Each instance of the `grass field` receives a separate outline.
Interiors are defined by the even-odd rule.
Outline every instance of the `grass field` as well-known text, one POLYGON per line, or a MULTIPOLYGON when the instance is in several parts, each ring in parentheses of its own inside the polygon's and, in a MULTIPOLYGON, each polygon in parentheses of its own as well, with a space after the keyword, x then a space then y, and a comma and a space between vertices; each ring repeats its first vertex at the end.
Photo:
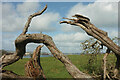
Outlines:
MULTIPOLYGON (((45 74, 47 78, 71 78, 71 76, 70 76, 62 63, 53 57, 41 57, 41 64, 43 68, 45 74)), ((91 71, 94 70, 95 70, 96 74, 98 72, 102 65, 102 61, 103 55, 97 55, 97 62, 94 64, 93 64, 90 66, 87 65, 88 61, 90 57, 90 55, 67 55, 70 59, 75 66, 76 64, 76 67, 80 68, 78 69, 86 73, 91 74, 92 74, 91 71)), ((26 58, 23 58, 25 59, 22 59, 13 64, 6 67, 3 69, 10 70, 11 70, 16 73, 20 75, 24 75, 24 64, 30 59, 26 58)), ((110 54, 107 58, 110 64, 111 63, 113 65, 115 65, 116 58, 115 57, 113 54, 110 54)))

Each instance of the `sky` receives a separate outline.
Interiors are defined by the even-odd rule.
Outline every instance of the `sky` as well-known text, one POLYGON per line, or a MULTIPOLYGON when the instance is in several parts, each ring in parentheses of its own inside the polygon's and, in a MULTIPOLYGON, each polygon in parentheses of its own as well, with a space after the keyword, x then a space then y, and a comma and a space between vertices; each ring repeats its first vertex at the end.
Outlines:
MULTIPOLYGON (((0 8, 2 12, 1 20, 0 21, 3 21, 0 24, 2 27, 2 33, 0 33, 2 36, 0 40, 1 43, 2 41, 2 45, 0 48, 2 49, 15 51, 15 49, 14 42, 17 37, 22 31, 27 20, 28 16, 38 11, 40 11, 45 7, 46 3, 48 6, 47 10, 41 15, 36 17, 32 19, 32 21, 28 30, 28 33, 38 33, 43 32, 41 33, 46 34, 52 37, 58 49, 64 53, 80 53, 82 48, 80 46, 81 42, 82 42, 90 38, 92 38, 86 34, 81 28, 77 26, 73 26, 66 24, 59 24, 59 20, 60 21, 64 20, 61 18, 65 17, 72 18, 70 17, 77 13, 78 13, 90 18, 92 23, 97 27, 107 32, 108 32, 108 36, 111 38, 119 36, 118 35, 118 3, 116 2, 101 2, 97 1, 91 2, 27 2, 27 0, 23 2, 3 2, 0 5, 3 8, 0 8)), ((32 51, 40 44, 30 43, 26 46, 27 52, 32 51)), ((49 51, 45 46, 42 48, 42 52, 49 52, 49 51)))

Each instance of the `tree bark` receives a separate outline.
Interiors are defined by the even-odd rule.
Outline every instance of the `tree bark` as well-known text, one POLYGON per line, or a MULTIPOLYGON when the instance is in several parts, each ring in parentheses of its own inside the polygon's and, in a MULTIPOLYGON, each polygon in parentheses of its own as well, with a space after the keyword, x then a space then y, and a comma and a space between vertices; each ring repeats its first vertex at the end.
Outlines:
POLYGON ((8 79, 13 78, 19 78, 17 79, 22 78, 28 78, 24 76, 21 76, 11 71, 7 70, 2 70, 2 72, 0 72, 0 76, 1 76, 3 80, 6 79, 4 80, 8 79))
POLYGON ((26 76, 31 77, 35 79, 39 78, 40 79, 46 79, 45 75, 44 75, 42 67, 40 63, 40 53, 41 49, 43 46, 44 45, 39 45, 33 53, 33 55, 31 59, 25 64, 25 72, 26 76))
POLYGON ((109 55, 110 51, 111 50, 107 49, 105 54, 103 58, 103 66, 104 74, 103 79, 106 80, 106 76, 108 76, 109 80, 110 78, 108 74, 106 68, 107 70, 107 64, 106 66, 107 62, 107 56, 109 55))
POLYGON ((88 79, 92 79, 92 77, 91 76, 86 74, 82 72, 73 64, 72 63, 68 57, 64 55, 63 54, 63 53, 59 51, 59 50, 54 43, 51 37, 47 35, 43 34, 26 34, 27 31, 30 24, 32 18, 36 16, 40 15, 46 10, 47 6, 40 12, 36 13, 35 13, 32 15, 30 15, 26 24, 22 33, 19 35, 15 41, 15 44, 16 50, 15 54, 9 55, 5 55, 2 57, 2 61, 1 64, 2 62, 1 68, 2 68, 13 63, 17 61, 21 58, 22 58, 26 51, 26 45, 29 43, 42 43, 46 45, 49 50, 50 50, 54 57, 61 61, 65 66, 68 72, 72 77, 77 79, 80 78, 88 79))
POLYGON ((62 21, 59 23, 65 23, 78 26, 82 28, 87 34, 97 39, 105 46, 115 53, 117 59, 114 73, 114 76, 117 76, 119 71, 120 65, 120 47, 117 45, 108 37, 107 32, 104 31, 99 29, 93 25, 90 21, 90 19, 81 15, 77 14, 76 14, 73 16, 71 17, 75 17, 78 19, 75 19, 63 18, 68 20, 70 21, 62 21))

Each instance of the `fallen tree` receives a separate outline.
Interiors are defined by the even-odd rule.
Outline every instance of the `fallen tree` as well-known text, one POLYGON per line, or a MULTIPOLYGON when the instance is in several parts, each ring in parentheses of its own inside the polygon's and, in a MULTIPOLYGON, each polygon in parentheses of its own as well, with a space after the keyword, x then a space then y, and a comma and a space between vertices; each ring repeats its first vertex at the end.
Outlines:
MULTIPOLYGON (((47 6, 45 6, 45 8, 40 12, 35 13, 29 16, 24 28, 22 33, 16 38, 15 43, 16 50, 14 54, 6 55, 6 54, 1 57, 1 62, 0 60, 1 65, 1 69, 5 68, 4 67, 16 62, 17 61, 20 59, 22 59, 24 54, 25 54, 26 50, 26 45, 29 43, 42 43, 50 50, 54 57, 61 61, 65 66, 65 67, 70 75, 74 78, 76 79, 81 78, 87 79, 91 79, 93 78, 89 75, 82 72, 73 64, 72 63, 68 57, 66 56, 60 51, 59 50, 54 43, 51 37, 47 35, 41 33, 31 34, 26 34, 30 25, 32 18, 42 14, 47 8, 47 6)), ((4 70, 3 73, 0 74, 6 74, 4 70)), ((7 75, 10 76, 12 75, 7 75)))
POLYGON ((118 73, 119 75, 120 61, 120 47, 117 45, 108 37, 107 32, 104 31, 99 29, 93 25, 90 21, 90 19, 84 16, 77 14, 76 14, 73 16, 71 17, 75 17, 75 19, 65 18, 62 19, 67 19, 67 21, 62 21, 59 23, 65 23, 78 26, 82 28, 88 35, 93 37, 100 41, 102 43, 99 43, 107 47, 109 49, 107 50, 111 50, 108 52, 106 53, 110 53, 109 52, 112 51, 115 53, 117 59, 115 68, 114 73, 114 74, 113 78, 117 78, 119 76, 118 73))

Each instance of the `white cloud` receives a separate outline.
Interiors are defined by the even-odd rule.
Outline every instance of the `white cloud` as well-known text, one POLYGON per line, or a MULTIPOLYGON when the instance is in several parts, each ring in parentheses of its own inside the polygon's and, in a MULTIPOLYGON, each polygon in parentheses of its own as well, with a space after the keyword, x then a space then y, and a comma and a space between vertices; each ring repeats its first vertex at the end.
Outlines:
MULTIPOLYGON (((26 52, 32 51, 32 52, 36 49, 38 45, 43 45, 43 44, 30 43, 28 44, 27 44, 26 48, 26 52)), ((45 45, 42 47, 41 52, 49 52, 50 54, 50 52, 46 46, 45 45)))
POLYGON ((2 33, 2 48, 8 50, 13 50, 14 49, 15 51, 15 43, 14 42, 16 38, 17 38, 19 34, 9 33, 2 33))
POLYGON ((81 28, 77 26, 66 24, 61 24, 61 30, 64 32, 80 32, 81 30, 81 28))
MULTIPOLYGON (((9 3, 5 3, 4 5, 3 3, 3 20, 2 18, 3 24, 3 32, 8 32, 8 34, 3 34, 3 39, 2 43, 4 44, 3 47, 4 49, 8 48, 12 50, 13 50, 14 46, 14 41, 17 36, 17 34, 9 34, 9 32, 14 32, 22 30, 29 15, 37 11, 38 11, 38 7, 40 7, 38 3, 23 3, 16 5, 16 7, 9 3)), ((96 25, 96 27, 105 27, 105 31, 110 27, 111 29, 113 31, 110 31, 108 30, 110 36, 114 36, 117 35, 117 32, 111 28, 112 27, 115 26, 116 28, 117 24, 117 7, 116 3, 96 3, 96 2, 88 5, 84 5, 80 3, 74 6, 69 11, 67 15, 67 17, 70 17, 76 13, 82 14, 89 17, 91 19, 92 23, 96 25)), ((72 26, 67 24, 62 24, 61 30, 62 30, 59 34, 56 32, 57 33, 54 37, 54 34, 52 35, 53 39, 55 42, 57 47, 64 53, 73 53, 80 52, 80 42, 85 40, 89 38, 89 37, 85 32, 81 32, 81 28, 80 28, 76 26, 72 26), (73 33, 60 33, 63 31, 67 32, 72 31, 76 31, 73 33)), ((32 22, 30 25, 29 30, 32 31, 47 31, 45 32, 55 31, 56 29, 56 25, 60 24, 56 22, 59 22, 60 15, 59 13, 51 12, 46 12, 41 15, 37 17, 33 18, 32 22)), ((35 44, 33 43, 27 45, 27 51, 32 51, 40 44, 35 44)), ((45 47, 43 47, 42 50, 44 52, 49 52, 49 50, 45 47)))
POLYGON ((2 49, 9 50, 15 50, 14 40, 8 39, 2 39, 2 49))
MULTIPOLYGON (((84 5, 81 3, 79 3, 71 8, 66 16, 66 17, 70 17, 76 14, 80 14, 90 18, 92 23, 95 24, 96 27, 109 27, 109 28, 113 27, 117 27, 118 25, 118 3, 112 2, 94 2, 96 3, 87 4, 89 5, 84 5)), ((63 29, 61 29, 65 31, 67 29, 66 27, 65 29, 66 26, 62 26, 63 29)), ((68 27, 70 25, 67 26, 68 27)))
MULTIPOLYGON (((40 6, 39 3, 27 2, 23 2, 25 3, 20 3, 16 5, 16 6, 15 8, 14 4, 10 3, 4 3, 2 7, 3 11, 2 10, 3 15, 2 20, 3 32, 12 32, 19 31, 23 30, 23 28, 28 18, 28 16, 38 11, 40 10, 38 10, 40 6)), ((52 12, 46 13, 48 12, 44 13, 38 17, 34 18, 33 19, 31 24, 30 31, 47 31, 47 32, 51 31, 55 31, 57 29, 53 26, 57 25, 57 22, 59 19, 60 18, 59 13, 52 12)))
POLYGON ((49 32, 50 31, 55 31, 56 29, 55 25, 58 24, 55 22, 58 22, 60 18, 60 17, 59 13, 48 12, 50 13, 46 13, 35 18, 33 20, 31 24, 32 28, 31 26, 30 31, 45 31, 49 32), (53 24, 54 24, 54 25, 53 26, 53 24))
POLYGON ((85 33, 77 32, 77 33, 63 34, 58 34, 54 36, 53 35, 53 40, 54 40, 56 45, 60 50, 61 51, 64 53, 74 53, 81 52, 80 43, 85 40, 89 38, 91 38, 85 33))
MULTIPOLYGON (((71 47, 72 46, 67 47, 69 46, 64 47, 60 47, 58 46, 60 51, 63 53, 81 53, 82 51, 80 45, 80 43, 77 43, 77 46, 71 47)), ((72 45, 74 45, 73 43, 72 45)))
POLYGON ((2 35, 2 39, 11 39, 15 40, 16 39, 18 35, 13 33, 3 33, 2 35))
POLYGON ((108 36, 109 34, 111 38, 118 37, 118 31, 112 30, 110 30, 108 36))
POLYGON ((60 42, 78 42, 88 39, 89 37, 86 33, 82 33, 78 32, 77 33, 63 34, 59 34, 53 37, 54 40, 60 42))
POLYGON ((16 11, 14 6, 12 5, 14 4, 8 3, 4 3, 2 6, 2 26, 3 30, 2 28, 3 32, 5 31, 6 33, 7 31, 10 32, 21 30, 22 30, 24 24, 24 20, 25 21, 23 17, 19 17, 19 15, 16 11))
POLYGON ((16 9, 21 16, 29 16, 29 15, 34 13, 40 6, 40 4, 36 2, 25 2, 21 4, 18 4, 16 9))

